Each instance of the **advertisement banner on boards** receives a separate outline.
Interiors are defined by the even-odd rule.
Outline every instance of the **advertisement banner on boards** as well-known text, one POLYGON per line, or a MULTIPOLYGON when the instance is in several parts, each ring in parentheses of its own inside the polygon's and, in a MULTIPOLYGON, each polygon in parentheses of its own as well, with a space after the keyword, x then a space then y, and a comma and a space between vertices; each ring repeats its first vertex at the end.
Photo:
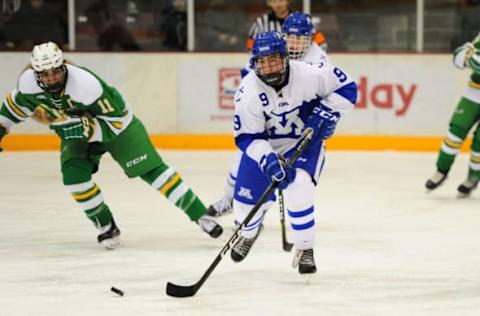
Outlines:
MULTIPOLYGON (((358 98, 354 110, 343 118, 338 129, 339 134, 360 135, 403 135, 438 136, 444 133, 452 112, 461 96, 464 88, 468 82, 469 70, 462 71, 454 67, 450 55, 432 54, 413 54, 409 55, 395 54, 334 54, 331 59, 357 82, 358 90, 358 98)), ((179 132, 184 133, 232 133, 233 96, 240 83, 240 70, 245 63, 245 59, 231 57, 228 61, 212 56, 204 55, 201 62, 194 60, 180 60, 179 78, 180 90, 194 92, 179 95, 179 132), (237 68, 231 66, 238 64, 237 68)))

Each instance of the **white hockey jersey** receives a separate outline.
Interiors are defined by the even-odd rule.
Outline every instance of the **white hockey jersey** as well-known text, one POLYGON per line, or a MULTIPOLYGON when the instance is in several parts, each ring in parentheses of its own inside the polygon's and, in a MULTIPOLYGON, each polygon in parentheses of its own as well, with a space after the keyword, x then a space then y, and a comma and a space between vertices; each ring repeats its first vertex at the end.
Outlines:
POLYGON ((298 61, 301 61, 315 64, 326 63, 331 63, 331 61, 329 57, 325 51, 317 44, 313 41, 312 43, 306 51, 303 56, 302 55, 298 61))
POLYGON ((240 86, 235 96, 235 114, 234 119, 235 139, 237 146, 251 158, 258 162, 265 155, 273 151, 283 154, 296 145, 301 134, 306 120, 315 106, 322 104, 341 114, 348 112, 355 105, 357 94, 357 87, 351 78, 339 68, 327 63, 323 63, 318 66, 296 61, 290 61, 288 83, 278 92, 260 80, 254 72, 250 72, 241 82, 240 86))

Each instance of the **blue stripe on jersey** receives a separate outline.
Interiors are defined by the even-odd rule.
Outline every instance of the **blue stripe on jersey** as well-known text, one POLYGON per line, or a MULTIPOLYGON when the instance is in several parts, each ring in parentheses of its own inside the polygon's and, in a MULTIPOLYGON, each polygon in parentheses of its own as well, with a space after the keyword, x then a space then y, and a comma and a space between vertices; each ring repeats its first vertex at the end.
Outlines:
POLYGON ((294 211, 288 210, 288 214, 290 217, 297 218, 303 217, 308 215, 314 212, 314 208, 313 206, 305 210, 301 211, 294 211))
POLYGON ((336 93, 340 95, 351 102, 353 104, 355 104, 357 99, 357 85, 353 82, 350 83, 334 91, 334 93, 336 93))
POLYGON ((314 226, 315 222, 315 221, 313 218, 312 220, 304 224, 293 224, 292 222, 291 226, 293 230, 305 230, 310 228, 314 226))
POLYGON ((263 139, 267 140, 268 136, 266 132, 262 132, 264 133, 250 134, 241 134, 236 137, 235 136, 235 141, 236 145, 241 151, 245 152, 247 148, 254 140, 263 139))
POLYGON ((237 178, 231 173, 229 173, 229 175, 232 180, 236 180, 237 178))

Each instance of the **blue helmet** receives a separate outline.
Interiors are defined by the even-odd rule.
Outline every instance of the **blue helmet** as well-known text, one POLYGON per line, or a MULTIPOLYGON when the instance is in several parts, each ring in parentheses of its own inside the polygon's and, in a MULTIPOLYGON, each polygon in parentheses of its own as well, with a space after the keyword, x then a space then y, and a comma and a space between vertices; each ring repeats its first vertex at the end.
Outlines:
POLYGON ((287 44, 290 59, 298 59, 302 57, 306 52, 310 46, 312 42, 312 35, 314 30, 310 15, 297 12, 293 12, 288 16, 283 25, 283 31, 287 44))
POLYGON ((311 16, 308 14, 304 14, 297 11, 290 14, 286 19, 283 25, 283 32, 285 35, 308 36, 312 36, 313 32, 313 25, 311 20, 311 16))
POLYGON ((260 33, 256 35, 252 51, 252 56, 255 72, 262 81, 271 86, 279 86, 283 84, 286 78, 286 74, 288 69, 288 53, 286 41, 281 34, 275 31, 260 33), (270 71, 267 73, 260 67, 259 58, 273 56, 275 55, 279 55, 283 66, 276 65, 279 70, 274 72, 270 71))
POLYGON ((281 34, 275 31, 260 33, 255 37, 254 44, 252 50, 252 56, 254 59, 271 55, 278 53, 281 55, 286 55, 288 54, 286 42, 281 34))

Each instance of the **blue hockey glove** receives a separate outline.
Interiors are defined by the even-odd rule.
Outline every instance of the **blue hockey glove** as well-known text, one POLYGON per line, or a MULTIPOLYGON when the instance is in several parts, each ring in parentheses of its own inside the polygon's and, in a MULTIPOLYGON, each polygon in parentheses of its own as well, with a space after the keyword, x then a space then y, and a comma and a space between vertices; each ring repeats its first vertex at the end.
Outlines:
POLYGON ((313 132, 313 139, 318 140, 324 140, 330 138, 333 134, 335 130, 336 125, 340 118, 340 114, 338 112, 334 112, 330 109, 322 105, 314 107, 311 115, 307 119, 304 128, 304 130, 308 128, 312 128, 313 132))
POLYGON ((282 190, 286 189, 294 180, 296 175, 296 170, 293 168, 285 168, 284 164, 275 153, 271 153, 263 157, 260 163, 260 167, 265 176, 271 181, 275 181, 278 182, 278 188, 282 190))
POLYGON ((88 140, 92 135, 94 131, 94 126, 92 121, 86 117, 80 118, 70 118, 64 121, 56 122, 49 125, 50 129, 54 130, 57 135, 64 140, 71 140, 75 139, 80 140, 88 140))
POLYGON ((3 151, 3 148, 1 143, 2 139, 6 134, 7 133, 5 128, 0 125, 0 152, 3 151))

